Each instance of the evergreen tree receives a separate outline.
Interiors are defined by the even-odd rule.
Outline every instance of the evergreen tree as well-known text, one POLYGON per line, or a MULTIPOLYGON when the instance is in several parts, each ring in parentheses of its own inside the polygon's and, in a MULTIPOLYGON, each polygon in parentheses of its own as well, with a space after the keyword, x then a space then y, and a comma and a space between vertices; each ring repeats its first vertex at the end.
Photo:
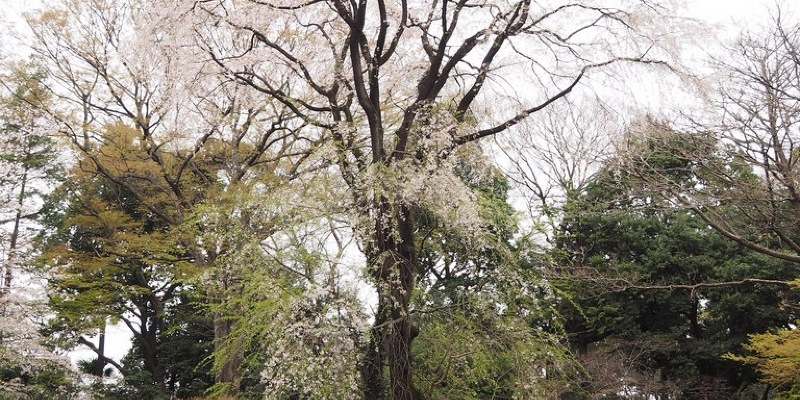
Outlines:
POLYGON ((0 391, 9 398, 44 398, 65 399, 76 395, 78 384, 70 369, 69 360, 45 344, 45 339, 38 331, 42 320, 46 318, 47 312, 39 303, 43 299, 41 283, 36 278, 40 273, 33 268, 32 257, 36 255, 33 240, 41 212, 43 195, 60 179, 60 163, 53 135, 53 122, 40 106, 52 103, 41 81, 43 74, 30 64, 11 65, 10 70, 0 76, 0 82, 5 90, 0 98, 0 391))
MULTIPOLYGON (((581 193, 573 193, 564 213, 557 257, 569 272, 561 283, 565 296, 561 306, 570 340, 594 379, 584 385, 589 392, 612 393, 627 389, 656 396, 681 396, 688 399, 727 399, 758 380, 750 368, 721 357, 728 352, 739 350, 749 334, 787 326, 793 321, 793 312, 782 307, 783 302, 794 297, 785 282, 794 276, 796 267, 791 263, 762 255, 724 237, 689 210, 675 207, 609 166, 581 193)), ((684 186, 707 185, 701 166, 681 156, 687 146, 708 145, 676 134, 670 141, 640 142, 644 146, 658 146, 647 161, 663 175, 684 186)), ((728 162, 729 170, 745 179, 752 173, 733 160, 717 159, 718 164, 728 162)))

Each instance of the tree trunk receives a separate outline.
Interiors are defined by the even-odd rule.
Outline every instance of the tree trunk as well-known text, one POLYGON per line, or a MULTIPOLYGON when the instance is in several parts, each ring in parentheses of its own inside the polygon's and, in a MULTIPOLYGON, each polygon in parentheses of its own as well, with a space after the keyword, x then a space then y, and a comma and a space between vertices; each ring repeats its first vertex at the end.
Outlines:
POLYGON ((21 185, 17 200, 18 209, 15 214, 13 228, 10 238, 9 250, 2 279, 2 297, 6 296, 10 293, 16 260, 21 221, 23 219, 22 208, 26 195, 26 190, 29 166, 24 165, 21 181, 21 185))
POLYGON ((767 400, 769 399, 769 395, 772 388, 770 384, 765 384, 764 391, 760 399, 758 400, 767 400))
MULTIPOLYGON (((372 330, 368 346, 365 352, 364 360, 361 367, 361 372, 364 388, 364 399, 370 399, 381 400, 385 398, 385 382, 383 374, 383 367, 387 356, 383 350, 382 335, 375 329, 372 330)), ((375 319, 375 326, 380 326, 387 322, 385 307, 386 302, 380 299, 375 319)))
POLYGON ((208 303, 220 309, 213 313, 214 353, 214 368, 216 372, 215 383, 225 385, 226 395, 235 396, 238 392, 239 370, 243 361, 243 349, 238 346, 233 347, 229 345, 229 336, 236 322, 231 316, 235 316, 235 310, 228 309, 226 298, 240 295, 240 293, 230 293, 234 289, 231 284, 236 275, 215 264, 219 253, 216 249, 205 249, 205 254, 197 254, 196 259, 199 266, 204 269, 209 268, 216 268, 220 274, 208 293, 208 303))
POLYGON ((151 373, 153 383, 159 387, 166 388, 166 384, 165 380, 166 374, 163 366, 160 362, 160 359, 158 349, 157 335, 151 331, 143 330, 143 331, 140 337, 140 353, 143 359, 145 369, 151 373))
POLYGON ((216 380, 220 383, 228 385, 228 394, 234 394, 238 391, 236 385, 239 370, 242 360, 241 350, 237 348, 220 351, 221 347, 225 346, 224 342, 228 337, 233 327, 233 321, 220 313, 215 313, 214 320, 215 354, 217 354, 219 365, 216 380))
POLYGON ((91 373, 96 376, 102 377, 104 374, 105 367, 107 363, 105 355, 105 340, 106 324, 104 323, 100 330, 99 334, 98 343, 98 355, 97 362, 94 366, 94 369, 91 373))
POLYGON ((17 241, 18 241, 20 225, 22 217, 21 211, 18 210, 15 215, 13 228, 10 239, 9 252, 4 271, 3 276, 2 292, 4 296, 10 292, 13 279, 13 270, 15 266, 17 250, 17 241))
POLYGON ((365 397, 371 399, 382 399, 386 392, 383 379, 384 363, 388 364, 390 392, 392 400, 413 400, 422 398, 413 385, 413 370, 411 356, 412 341, 418 335, 418 330, 409 319, 408 310, 416 279, 417 269, 417 260, 414 239, 413 209, 405 205, 389 206, 385 200, 379 209, 383 216, 389 214, 388 218, 378 218, 376 225, 376 249, 369 258, 373 278, 376 282, 379 293, 378 311, 373 328, 371 346, 366 355, 362 375, 364 382, 365 397), (392 222, 396 223, 396 233, 391 230, 392 222), (385 225, 380 221, 389 221, 385 225))
POLYGON ((691 333, 694 340, 698 340, 702 339, 703 334, 702 329, 700 322, 699 316, 700 304, 699 298, 692 292, 692 307, 690 310, 689 318, 690 318, 691 333))

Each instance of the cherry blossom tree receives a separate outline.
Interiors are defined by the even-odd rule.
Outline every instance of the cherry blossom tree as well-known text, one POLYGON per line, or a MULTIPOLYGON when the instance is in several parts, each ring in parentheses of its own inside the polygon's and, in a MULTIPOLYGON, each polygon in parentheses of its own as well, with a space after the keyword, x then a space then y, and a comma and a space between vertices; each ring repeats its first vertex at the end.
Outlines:
POLYGON ((478 140, 512 130, 524 120, 566 97, 598 69, 624 63, 667 65, 672 43, 661 28, 670 8, 653 1, 626 1, 613 6, 597 1, 539 3, 524 0, 508 2, 438 1, 433 2, 335 1, 234 1, 174 2, 174 14, 154 22, 169 37, 166 27, 173 27, 171 47, 182 48, 193 45, 238 82, 258 92, 264 101, 279 103, 306 124, 302 135, 318 145, 350 194, 344 210, 366 259, 365 276, 376 290, 378 302, 361 366, 363 396, 382 399, 388 391, 394 399, 420 398, 412 383, 411 345, 419 330, 409 320, 409 305, 418 279, 417 216, 424 208, 439 216, 437 222, 462 232, 470 247, 483 247, 484 226, 469 188, 453 174, 453 163, 459 154, 468 154, 478 140))
MULTIPOLYGON (((419 332, 410 319, 412 299, 421 277, 419 238, 422 218, 477 252, 494 244, 490 220, 480 210, 481 197, 457 174, 459 161, 481 155, 480 140, 506 132, 513 135, 521 123, 567 97, 598 73, 620 65, 671 66, 675 44, 662 21, 671 13, 670 5, 650 0, 629 0, 609 5, 593 0, 575 2, 481 1, 388 2, 384 1, 183 1, 131 3, 123 0, 77 0, 57 4, 30 18, 33 51, 45 72, 48 92, 57 102, 43 111, 56 121, 87 173, 97 174, 131 196, 136 215, 157 221, 185 253, 200 273, 198 279, 216 305, 214 330, 217 342, 227 356, 216 359, 219 383, 234 383, 245 355, 231 343, 232 334, 250 322, 240 316, 250 305, 232 300, 249 299, 273 304, 266 310, 286 321, 288 328, 265 348, 275 359, 265 374, 277 393, 296 393, 302 370, 287 349, 292 334, 322 359, 346 348, 349 372, 330 379, 356 385, 320 386, 308 395, 342 397, 354 387, 366 398, 419 399, 413 383, 412 342, 419 332), (377 299, 370 328, 365 328, 350 295, 339 289, 347 238, 352 238, 366 261, 360 278, 372 284, 377 299), (267 287, 288 289, 291 307, 281 307, 271 296, 249 297, 242 277, 264 274, 267 287), (309 249, 309 239, 328 238, 309 249), (297 322, 304 317, 317 322, 308 326, 297 322), (292 373, 268 375, 276 367, 292 373)), ((507 274, 513 263, 501 263, 491 274, 507 274)), ((108 260, 121 248, 96 249, 108 260)), ((263 330, 274 336, 277 325, 263 330)), ((309 374, 326 372, 311 368, 309 374)))

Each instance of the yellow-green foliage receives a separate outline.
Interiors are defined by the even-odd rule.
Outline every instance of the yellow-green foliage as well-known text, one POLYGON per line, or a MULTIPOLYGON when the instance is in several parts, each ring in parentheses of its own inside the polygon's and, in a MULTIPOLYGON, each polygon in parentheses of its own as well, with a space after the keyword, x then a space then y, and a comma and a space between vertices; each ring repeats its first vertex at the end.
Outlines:
POLYGON ((763 375, 763 381, 779 387, 790 387, 800 383, 800 330, 794 329, 783 329, 775 332, 751 335, 748 343, 743 346, 749 354, 743 356, 727 354, 726 358, 751 364, 763 375))

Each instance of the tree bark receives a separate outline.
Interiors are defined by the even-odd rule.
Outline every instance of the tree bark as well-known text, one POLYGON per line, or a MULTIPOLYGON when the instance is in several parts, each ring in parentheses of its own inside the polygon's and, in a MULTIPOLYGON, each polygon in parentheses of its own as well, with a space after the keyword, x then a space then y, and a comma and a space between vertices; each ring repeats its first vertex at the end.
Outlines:
POLYGON ((20 191, 17 198, 17 202, 18 208, 15 214, 14 219, 13 229, 11 233, 9 247, 9 253, 5 264, 5 268, 3 272, 2 291, 0 297, 7 296, 10 292, 13 279, 15 265, 19 239, 21 222, 23 218, 22 207, 27 194, 26 191, 29 167, 26 163, 23 167, 23 173, 21 179, 21 184, 20 191))
MULTIPOLYGON (((383 374, 383 367, 386 360, 386 355, 383 349, 382 335, 375 328, 371 333, 367 349, 365 351, 364 360, 361 367, 361 376, 363 383, 364 398, 379 400, 384 399, 386 394, 385 389, 385 380, 383 374)), ((379 326, 387 322, 385 307, 386 302, 379 299, 378 309, 375 319, 375 326, 379 326)))
MULTIPOLYGON (((233 353, 228 353, 230 349, 221 352, 224 356, 219 359, 220 363, 217 374, 217 382, 228 386, 227 393, 234 394, 238 391, 236 385, 239 370, 242 360, 241 352, 237 349, 233 349, 233 353)), ((233 322, 220 313, 215 313, 214 318, 214 325, 215 349, 217 350, 224 346, 223 341, 227 339, 233 327, 233 322)))
POLYGON ((406 205, 390 205, 384 198, 378 208, 386 218, 378 218, 375 230, 376 240, 376 249, 369 259, 373 278, 376 282, 379 292, 379 302, 372 333, 372 339, 363 364, 364 393, 366 398, 373 399, 385 398, 384 365, 388 365, 389 375, 389 392, 392 400, 412 400, 422 398, 414 387, 411 354, 412 343, 419 330, 410 322, 408 313, 410 301, 416 280, 417 268, 417 260, 414 239, 413 209, 406 205), (392 230, 391 226, 396 226, 396 231, 392 230))
MULTIPOLYGON (((239 369, 243 360, 242 348, 229 346, 229 336, 234 327, 236 321, 231 318, 232 311, 224 308, 214 313, 213 319, 215 364, 216 372, 216 383, 225 385, 227 394, 233 396, 238 392, 239 369)), ((232 278, 227 272, 221 271, 216 293, 211 293, 211 303, 223 307, 225 297, 232 289, 230 283, 232 278)), ((207 263, 212 266, 218 255, 215 251, 210 251, 207 263)))
POLYGON ((105 337, 106 327, 105 322, 100 330, 99 334, 98 343, 98 361, 94 367, 93 375, 103 377, 104 373, 105 366, 107 363, 105 355, 105 337))

